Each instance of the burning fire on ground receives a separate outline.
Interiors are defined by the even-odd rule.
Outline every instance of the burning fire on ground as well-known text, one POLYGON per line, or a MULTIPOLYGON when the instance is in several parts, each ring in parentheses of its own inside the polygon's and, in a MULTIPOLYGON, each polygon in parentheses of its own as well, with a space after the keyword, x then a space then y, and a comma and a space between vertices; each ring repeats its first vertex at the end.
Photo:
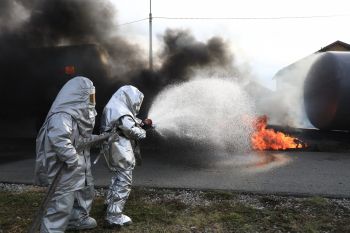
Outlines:
POLYGON ((301 148, 305 148, 306 144, 297 138, 289 136, 281 132, 276 132, 272 129, 266 129, 267 123, 267 116, 264 115, 259 117, 253 121, 254 127, 255 127, 255 131, 251 137, 252 146, 254 150, 281 150, 301 148))

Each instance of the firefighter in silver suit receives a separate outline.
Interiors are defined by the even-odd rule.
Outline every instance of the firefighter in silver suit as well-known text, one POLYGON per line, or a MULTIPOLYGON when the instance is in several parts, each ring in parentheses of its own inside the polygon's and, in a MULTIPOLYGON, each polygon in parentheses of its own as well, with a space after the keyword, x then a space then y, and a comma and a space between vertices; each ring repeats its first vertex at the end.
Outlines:
POLYGON ((146 131, 140 127, 142 121, 136 117, 140 109, 144 96, 136 87, 128 85, 120 88, 116 91, 104 108, 101 121, 101 133, 108 132, 114 129, 121 135, 118 140, 113 142, 110 147, 106 157, 107 164, 113 174, 109 188, 106 197, 105 204, 107 205, 106 216, 107 225, 110 227, 127 225, 132 223, 132 220, 127 216, 123 214, 123 209, 131 190, 132 180, 132 173, 135 166, 135 153, 139 153, 138 140, 146 138, 146 131))
POLYGON ((90 211, 94 195, 93 180, 91 172, 90 154, 89 147, 77 152, 77 142, 91 138, 96 116, 95 103, 95 87, 90 79, 83 77, 75 77, 67 82, 60 91, 52 105, 44 123, 40 130, 36 140, 36 150, 35 183, 41 185, 51 184, 59 169, 64 163, 65 165, 62 171, 62 175, 56 187, 55 192, 50 200, 45 214, 42 221, 40 232, 52 232, 56 233, 63 232, 67 229, 89 229, 97 226, 96 220, 89 216, 90 211))

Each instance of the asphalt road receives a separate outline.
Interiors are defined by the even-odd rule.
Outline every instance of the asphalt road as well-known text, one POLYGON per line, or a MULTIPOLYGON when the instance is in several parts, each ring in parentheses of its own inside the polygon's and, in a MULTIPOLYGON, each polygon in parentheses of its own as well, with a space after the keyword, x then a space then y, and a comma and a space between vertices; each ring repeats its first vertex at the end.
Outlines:
MULTIPOLYGON (((337 197, 350 197, 350 153, 304 152, 272 152, 241 154, 214 151, 214 149, 198 150, 188 149, 184 150, 171 148, 162 149, 146 148, 143 154, 143 164, 134 170, 134 185, 138 186, 155 187, 180 188, 209 189, 230 190, 242 192, 250 192, 301 195, 317 195, 337 197)), ((34 141, 29 140, 24 143, 10 143, 4 140, 0 144, 0 182, 20 183, 31 184, 33 179, 34 159, 34 141)), ((96 186, 108 186, 111 175, 102 158, 97 165, 92 168, 96 186)))

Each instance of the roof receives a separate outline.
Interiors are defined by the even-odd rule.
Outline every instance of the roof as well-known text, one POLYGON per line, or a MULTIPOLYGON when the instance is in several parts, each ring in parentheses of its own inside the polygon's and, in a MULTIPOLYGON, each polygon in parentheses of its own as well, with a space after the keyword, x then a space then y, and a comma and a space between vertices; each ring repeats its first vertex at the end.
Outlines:
POLYGON ((350 44, 349 44, 338 40, 326 46, 321 48, 321 49, 295 62, 290 64, 290 65, 284 67, 277 71, 273 78, 274 79, 278 78, 278 76, 280 76, 286 72, 293 69, 296 65, 303 61, 307 59, 314 54, 321 52, 334 51, 350 51, 350 44))
POLYGON ((334 51, 338 51, 339 49, 339 47, 344 49, 341 50, 350 51, 350 44, 348 44, 344 42, 338 40, 326 46, 315 52, 315 53, 319 52, 334 51))

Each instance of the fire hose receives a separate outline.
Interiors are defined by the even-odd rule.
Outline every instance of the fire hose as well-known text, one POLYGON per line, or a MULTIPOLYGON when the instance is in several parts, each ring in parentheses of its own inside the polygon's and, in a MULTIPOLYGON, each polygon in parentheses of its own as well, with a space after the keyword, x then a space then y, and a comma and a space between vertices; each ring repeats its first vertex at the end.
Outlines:
MULTIPOLYGON (((109 146, 114 139, 115 138, 111 137, 107 140, 109 141, 103 143, 99 154, 93 162, 93 165, 95 165, 99 160, 102 155, 104 156, 106 162, 108 167, 111 168, 109 161, 106 154, 108 153, 109 147, 109 146)), ((147 130, 154 129, 155 127, 152 120, 147 118, 147 119, 142 120, 138 126, 147 131, 147 130)), ((142 161, 142 160, 138 143, 136 140, 135 143, 136 144, 134 153, 137 165, 141 165, 142 161)), ((123 135, 123 133, 119 131, 118 130, 118 129, 114 127, 112 130, 112 132, 118 132, 118 134, 123 135)))
MULTIPOLYGON (((39 209, 28 232, 29 233, 35 233, 39 227, 44 214, 47 208, 47 206, 53 195, 59 182, 61 177, 62 177, 64 168, 66 167, 66 163, 62 163, 57 173, 53 179, 43 200, 39 207, 39 209)), ((77 147, 77 151, 80 151, 85 148, 90 147, 94 145, 99 144, 104 141, 108 139, 108 143, 112 141, 113 140, 117 140, 119 136, 116 132, 112 132, 108 133, 96 136, 90 140, 78 143, 77 147)))

